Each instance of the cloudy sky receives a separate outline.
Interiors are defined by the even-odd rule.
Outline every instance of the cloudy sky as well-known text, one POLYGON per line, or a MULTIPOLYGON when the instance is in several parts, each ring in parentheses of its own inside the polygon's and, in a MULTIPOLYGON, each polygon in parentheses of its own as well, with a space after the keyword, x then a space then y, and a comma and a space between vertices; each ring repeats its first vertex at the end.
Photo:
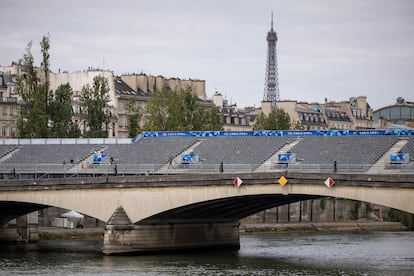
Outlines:
POLYGON ((119 0, 115 1, 97 0, 1 0, 0 11, 0 65, 6 66, 22 58, 28 41, 33 41, 32 51, 37 65, 41 62, 39 43, 43 35, 50 33, 51 45, 51 68, 55 73, 59 69, 71 72, 85 70, 89 67, 109 69, 116 74, 144 72, 149 75, 162 75, 166 77, 201 79, 206 80, 206 92, 210 98, 217 89, 232 103, 236 103, 240 107, 258 105, 263 98, 265 73, 266 45, 266 35, 270 28, 271 11, 275 12, 274 26, 279 38, 277 45, 280 97, 284 100, 288 99, 302 101, 346 100, 354 96, 365 95, 374 109, 393 103, 398 95, 414 102, 414 0, 250 0, 243 1, 233 0, 119 0))

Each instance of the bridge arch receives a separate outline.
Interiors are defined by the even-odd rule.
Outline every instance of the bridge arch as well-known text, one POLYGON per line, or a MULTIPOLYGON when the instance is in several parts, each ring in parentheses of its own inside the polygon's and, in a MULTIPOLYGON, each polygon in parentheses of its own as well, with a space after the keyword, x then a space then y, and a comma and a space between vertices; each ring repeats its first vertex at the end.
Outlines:
POLYGON ((394 180, 390 181, 383 177, 339 175, 335 176, 337 183, 333 188, 327 188, 323 183, 326 176, 311 174, 286 174, 289 181, 287 185, 283 187, 276 183, 280 174, 272 174, 252 174, 240 175, 244 181, 243 185, 238 188, 231 183, 235 175, 197 175, 166 176, 97 178, 70 180, 43 180, 22 182, 17 186, 15 181, 11 187, 1 184, 0 201, 7 202, 24 202, 40 206, 53 206, 77 211, 81 213, 107 222, 118 208, 122 207, 132 223, 146 223, 164 218, 175 219, 191 218, 196 219, 197 213, 207 221, 207 215, 209 210, 218 217, 210 216, 209 220, 233 221, 253 213, 286 203, 320 197, 329 197, 349 199, 372 203, 414 213, 414 190, 405 179, 394 180))

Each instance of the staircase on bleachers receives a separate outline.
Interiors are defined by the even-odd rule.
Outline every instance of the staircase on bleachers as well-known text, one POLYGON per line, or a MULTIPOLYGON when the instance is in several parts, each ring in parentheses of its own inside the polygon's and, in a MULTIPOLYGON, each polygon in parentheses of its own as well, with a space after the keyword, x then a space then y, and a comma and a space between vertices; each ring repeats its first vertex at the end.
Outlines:
POLYGON ((282 153, 286 153, 290 151, 292 147, 293 147, 300 142, 300 139, 296 139, 296 140, 290 143, 285 145, 278 151, 274 154, 257 168, 256 168, 255 172, 261 172, 274 171, 274 167, 275 163, 278 159, 278 154, 282 153))
MULTIPOLYGON (((387 163, 389 163, 391 153, 393 153, 400 152, 403 148, 408 142, 408 140, 406 139, 400 139, 374 164, 368 169, 366 173, 369 174, 382 174, 386 168, 387 163)), ((393 174, 397 174, 401 171, 398 169, 388 169, 386 173, 388 174, 393 173, 393 174)))

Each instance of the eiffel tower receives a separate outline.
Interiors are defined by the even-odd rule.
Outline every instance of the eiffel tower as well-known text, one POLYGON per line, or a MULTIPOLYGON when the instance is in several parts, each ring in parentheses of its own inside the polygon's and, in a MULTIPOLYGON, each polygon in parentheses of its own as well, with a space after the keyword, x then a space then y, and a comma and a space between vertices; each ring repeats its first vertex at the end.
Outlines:
POLYGON ((276 33, 273 28, 273 14, 272 12, 271 23, 271 30, 267 34, 267 44, 268 44, 266 65, 265 80, 264 94, 263 101, 266 102, 271 102, 272 108, 276 108, 277 103, 279 100, 279 92, 278 75, 277 62, 276 45, 278 38, 276 33))

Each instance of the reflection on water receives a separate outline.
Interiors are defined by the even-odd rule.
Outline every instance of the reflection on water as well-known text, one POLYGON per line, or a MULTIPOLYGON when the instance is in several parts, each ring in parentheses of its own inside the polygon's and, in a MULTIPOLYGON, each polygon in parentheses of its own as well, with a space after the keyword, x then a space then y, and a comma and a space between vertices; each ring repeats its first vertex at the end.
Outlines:
POLYGON ((150 275, 331 275, 411 275, 414 270, 414 232, 371 232, 369 233, 289 233, 250 234, 241 236, 241 249, 237 252, 204 252, 156 255, 132 256, 103 256, 101 252, 102 241, 46 241, 34 244, 4 245, 0 247, 0 275, 22 274, 29 275, 135 275, 139 274, 150 275))

